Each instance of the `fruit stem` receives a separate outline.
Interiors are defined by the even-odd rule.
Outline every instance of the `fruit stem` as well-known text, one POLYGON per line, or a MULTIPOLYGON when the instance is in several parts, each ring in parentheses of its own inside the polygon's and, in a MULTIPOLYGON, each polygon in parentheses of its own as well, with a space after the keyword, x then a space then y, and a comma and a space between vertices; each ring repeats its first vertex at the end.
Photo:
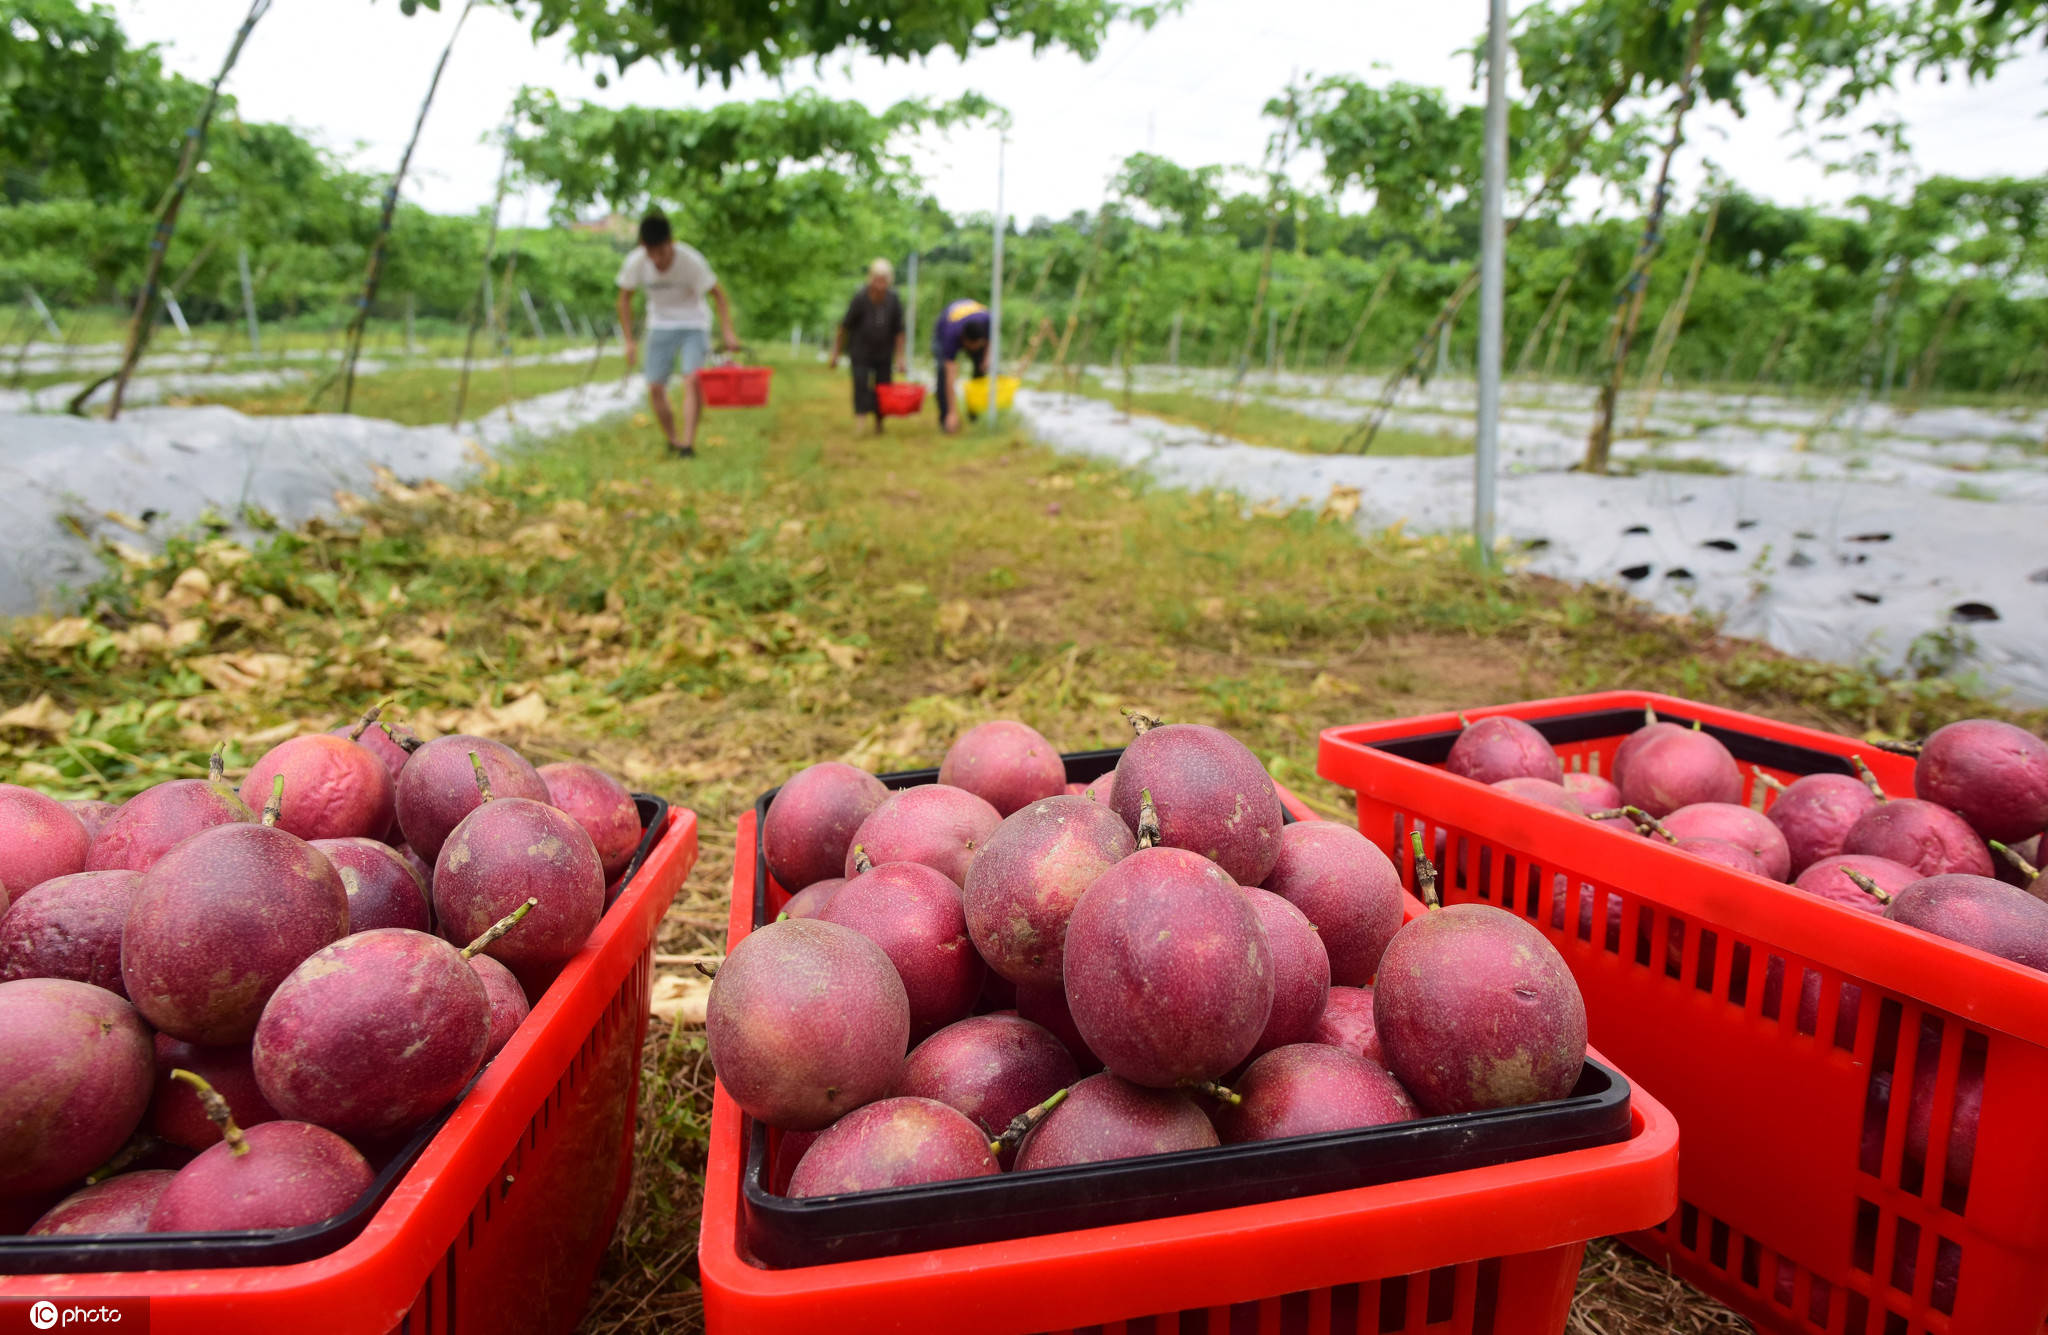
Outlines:
POLYGON ((1774 793, 1782 793, 1788 786, 1757 766, 1752 766, 1752 772, 1759 786, 1765 788, 1774 793))
POLYGON ((708 965, 702 962, 693 962, 693 968, 705 978, 715 980, 719 971, 716 965, 708 965))
POLYGON ((1065 1100, 1069 1091, 1065 1088, 1061 1088, 1037 1105, 1014 1117, 1003 1132, 989 1142, 991 1153, 999 1156, 1007 1149, 1018 1145, 1028 1132, 1061 1103, 1065 1100))
POLYGON ((1421 830, 1411 831, 1411 847, 1413 855, 1418 894, 1429 910, 1441 908, 1441 902, 1437 890, 1439 873, 1437 867, 1426 855, 1421 830))
POLYGON ((477 752, 470 750, 469 755, 475 775, 477 785, 482 801, 488 803, 494 799, 489 778, 477 752))
POLYGON ((280 773, 273 778, 272 791, 261 813, 261 823, 266 827, 275 827, 281 817, 285 780, 284 775, 280 773))
POLYGON ((473 941, 459 952, 466 961, 482 952, 514 928, 538 903, 537 898, 531 897, 510 913, 495 922, 473 941))
POLYGON ((1637 806, 1624 806, 1586 814, 1586 819, 1593 821, 1607 821, 1617 819, 1628 819, 1637 829, 1638 833, 1645 834, 1655 833, 1669 842, 1676 842, 1676 837, 1657 819, 1637 806))
POLYGON ((1472 726, 1471 721, 1465 712, 1461 711, 1456 714, 1462 728, 1469 728, 1472 726))
POLYGON ((2038 878, 2041 874, 2039 870, 2016 851, 1999 841, 1989 841, 1990 848, 2024 876, 2030 879, 2038 878))
POLYGON ((1851 762, 1859 777, 1869 789, 1879 803, 1885 803, 1890 800, 1888 795, 1883 789, 1874 773, 1861 756, 1851 756, 1851 762))
POLYGON ((1882 740, 1875 743, 1878 748, 1889 753, 1913 757, 1918 757, 1922 746, 1918 743, 1894 740, 1882 740))
POLYGON ((181 1068, 170 1071, 171 1078, 182 1081, 193 1088, 207 1117, 221 1132, 224 1141, 229 1145, 231 1154, 237 1157, 246 1155, 249 1149, 243 1131, 233 1120, 230 1108, 225 1099, 202 1077, 190 1071, 181 1068))
POLYGON ((161 1147, 165 1142, 145 1131, 137 1131, 108 1162, 84 1178, 87 1185, 95 1185, 118 1174, 131 1165, 161 1147))
POLYGON ((863 874, 874 869, 874 864, 867 854, 864 845, 856 844, 852 851, 854 867, 856 874, 863 874))
POLYGON ((1121 711, 1129 722, 1135 735, 1141 735, 1161 725, 1164 719, 1147 715, 1126 706, 1121 711))
POLYGON ((1843 866, 1842 871, 1860 890, 1874 898, 1882 905, 1889 906, 1894 900, 1894 896, 1880 887, 1866 874, 1843 866))
POLYGON ((347 736, 349 741, 358 741, 369 728, 377 723, 383 709, 392 704, 396 697, 385 697, 370 708, 362 715, 360 720, 347 736))
POLYGON ((1668 842, 1675 843, 1677 839, 1660 820, 1639 807, 1633 806, 1624 806, 1621 812, 1645 833, 1654 833, 1668 842))
POLYGON ((208 764, 208 782, 217 784, 223 781, 225 772, 224 753, 225 741, 216 745, 210 756, 208 764))
POLYGON ((1219 1101, 1232 1106, 1242 1105, 1242 1096, 1217 1082, 1206 1080, 1190 1080, 1180 1081, 1180 1087, 1206 1094, 1219 1101))
POLYGON ((376 725, 392 742, 410 755, 424 744, 410 729, 400 725, 394 725, 380 720, 376 725), (401 729, 405 735, 400 735, 401 729))
POLYGON ((1160 842, 1161 832, 1157 813, 1149 789, 1141 789, 1141 802, 1137 833, 1137 846, 1141 849, 1152 848, 1160 842))
POLYGON ((1646 727, 1656 724, 1659 720, 1653 706, 1646 705, 1644 709, 1644 724, 1646 727))

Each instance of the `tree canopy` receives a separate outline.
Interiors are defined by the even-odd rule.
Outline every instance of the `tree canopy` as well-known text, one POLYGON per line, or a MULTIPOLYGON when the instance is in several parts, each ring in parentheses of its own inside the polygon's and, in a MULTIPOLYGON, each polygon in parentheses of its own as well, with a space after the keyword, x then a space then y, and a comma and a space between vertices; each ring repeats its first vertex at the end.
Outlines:
POLYGON ((164 138, 165 127, 195 113, 204 90, 166 72, 154 47, 131 45, 110 11, 98 4, 83 7, 71 0, 0 0, 0 188, 8 202, 60 195, 112 200, 163 188, 175 159, 177 138, 164 138))
MULTIPOLYGON (((1839 121, 1905 76, 1985 78, 2029 47, 2048 47, 2048 0, 1869 0, 1852 4, 1831 0, 1539 0, 1517 14, 1511 39, 1515 65, 1531 110, 1543 115, 1570 114, 1598 104, 1618 88, 1624 98, 1653 98, 1675 89, 1681 78, 1688 38, 1696 19, 1707 25, 1698 74, 1698 95, 1743 115, 1748 94, 1759 87, 1793 99, 1801 115, 1839 121)), ((1895 136, 1897 126, 1880 124, 1870 127, 1895 136)))
MULTIPOLYGON (((816 62, 841 51, 860 51, 886 60, 919 58, 945 47, 963 58, 975 50, 1011 40, 1027 40, 1034 51, 1061 46, 1092 58, 1110 26, 1124 20, 1148 26, 1179 7, 1180 0, 1133 4, 1117 0, 865 0, 857 5, 824 2, 762 3, 758 0, 501 0, 512 11, 531 20, 536 37, 567 33, 573 51, 609 62, 622 71, 643 60, 672 61, 706 82, 715 77, 726 85, 750 62, 771 77, 804 60, 816 62)), ((442 0, 400 0, 406 11, 441 8, 442 0)))
MULTIPOLYGON (((1117 168, 1100 209, 1013 223, 1007 247, 1005 347, 1024 349, 1049 320, 1059 335, 1074 321, 1072 359, 1163 358, 1178 323, 1182 360, 1231 365, 1249 344, 1262 364, 1271 319, 1285 366, 1317 366, 1359 333, 1351 366, 1388 365, 1415 344, 1461 279, 1477 247, 1478 116, 1441 92, 1378 78, 1308 79, 1274 99, 1272 115, 1315 174, 1133 154, 1117 168), (1274 237, 1265 309, 1253 320, 1268 228, 1274 237)), ((553 226, 507 229, 500 240, 539 307, 602 317, 630 230, 594 225, 593 215, 660 204, 727 281, 744 328, 759 339, 836 320, 870 257, 921 255, 921 306, 989 288, 988 218, 949 215, 931 197, 907 154, 919 137, 999 122, 1001 111, 978 98, 872 107, 810 93, 689 110, 599 107, 530 91, 518 101, 513 167, 555 191, 553 226)), ((1718 220, 1668 369, 1673 376, 1834 386, 1866 364, 1875 327, 1902 383, 1982 391, 2048 378, 2048 180, 1930 177, 1907 190, 1824 209, 1785 206, 1717 181, 1704 199, 1673 201, 1648 277, 1645 330, 1668 314, 1713 207, 1718 220)), ((204 89, 169 73, 102 10, 77 0, 0 0, 0 37, 13 81, 0 80, 0 299, 32 286, 58 308, 131 301, 145 257, 149 206, 161 195, 204 89)), ((1562 160, 1579 176, 1578 207, 1537 207, 1508 243, 1507 346, 1557 375, 1591 374, 1640 237, 1644 147, 1661 138, 1669 71, 1616 81, 1629 59, 1660 63, 1698 10, 1670 4, 1558 0, 1525 14, 1518 42, 1554 23, 1579 93, 1511 119, 1514 188, 1526 199, 1562 160), (1592 183, 1606 189, 1593 217, 1583 211, 1592 183)), ((348 314, 379 216, 383 178, 355 170, 289 127, 245 120, 232 105, 221 114, 165 270, 194 320, 228 314, 239 304, 236 251, 248 248, 260 312, 330 328, 348 314)), ((486 229, 482 216, 439 216, 402 201, 378 313, 462 320, 475 293, 486 229)), ((1916 49, 1960 79, 2017 48, 1988 5, 1926 3, 1979 26, 1976 37, 1930 42, 1898 26, 1895 46, 1866 61, 1904 78, 1916 49)), ((1709 58, 1738 62, 1747 9, 1722 7, 1709 58)), ((1451 324, 1449 363, 1469 363, 1474 322, 1451 324)), ((1729 95, 1759 86, 1755 60, 1730 76, 1729 95)), ((1886 23, 1906 24, 1903 5, 1882 8, 1886 23)))
POLYGON ((778 181, 816 171, 834 172, 866 188, 900 189, 911 181, 909 160, 901 151, 904 134, 998 116, 996 106, 975 93, 944 104, 908 99, 877 113, 857 101, 830 99, 809 90, 778 99, 722 103, 706 109, 613 108, 591 103, 564 104, 546 90, 527 88, 516 98, 513 158, 525 179, 551 187, 558 216, 572 216, 596 203, 627 210, 651 199, 672 202, 707 191, 757 200, 778 181))

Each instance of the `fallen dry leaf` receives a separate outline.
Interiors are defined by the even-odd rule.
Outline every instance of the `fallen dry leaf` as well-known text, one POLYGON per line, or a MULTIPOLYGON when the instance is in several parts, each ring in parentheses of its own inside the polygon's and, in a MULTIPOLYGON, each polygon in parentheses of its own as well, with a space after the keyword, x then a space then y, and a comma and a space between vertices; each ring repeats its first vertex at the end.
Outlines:
POLYGON ((457 716, 453 731, 485 736, 532 731, 545 725, 550 713, 546 698, 537 691, 531 691, 500 706, 491 705, 487 699, 481 699, 476 707, 457 716))
POLYGON ((1355 517, 1360 507, 1361 493, 1360 488, 1338 485, 1333 485, 1321 513, 1321 517, 1334 519, 1340 522, 1348 523, 1355 517))
POLYGON ((973 607, 966 600, 952 600, 942 605, 935 614, 934 623, 943 634, 957 636, 966 628, 973 616, 973 607))
POLYGON ((689 975, 662 973, 653 980, 650 1014, 691 1027, 701 1026, 705 1021, 712 980, 693 973, 689 975))
POLYGON ((69 731, 74 715, 57 706, 49 693, 44 692, 33 700, 0 714, 0 729, 16 729, 56 736, 65 736, 69 731))
POLYGON ((901 718, 891 725, 883 725, 871 730, 841 758, 859 768, 875 770, 895 767, 895 763, 923 754, 929 744, 930 730, 922 718, 901 718))
POLYGON ((125 565, 135 570, 146 570, 154 564, 155 558, 152 554, 130 544, 117 540, 107 540, 104 545, 125 565))
POLYGON ((142 622, 116 634, 111 638, 122 655, 144 655, 163 651, 169 648, 169 637, 165 628, 151 622, 142 622))
POLYGON ((97 624, 82 617, 66 617, 55 621, 35 637, 36 647, 58 649, 78 647, 101 634, 101 628, 97 624))
POLYGON ((281 724, 253 733, 241 735, 238 739, 245 750, 266 749, 300 734, 304 729, 300 723, 294 721, 281 724))
POLYGON ((511 536, 511 542, 515 547, 561 560, 571 560, 577 556, 576 548, 568 542, 560 525, 550 521, 543 521, 517 529, 511 536))
POLYGON ((179 574, 162 600, 162 604, 167 610, 178 611, 187 609, 207 599, 213 591, 214 581, 204 570, 197 567, 190 567, 179 574))
POLYGON ((281 686, 295 682, 302 675, 299 662, 288 655, 277 653, 207 654, 190 660, 190 665, 211 687, 226 694, 246 693, 260 685, 281 686))
POLYGON ((1362 694, 1362 688, 1352 683, 1333 676, 1326 672, 1319 672, 1311 683, 1311 694, 1320 697, 1337 697, 1362 694))

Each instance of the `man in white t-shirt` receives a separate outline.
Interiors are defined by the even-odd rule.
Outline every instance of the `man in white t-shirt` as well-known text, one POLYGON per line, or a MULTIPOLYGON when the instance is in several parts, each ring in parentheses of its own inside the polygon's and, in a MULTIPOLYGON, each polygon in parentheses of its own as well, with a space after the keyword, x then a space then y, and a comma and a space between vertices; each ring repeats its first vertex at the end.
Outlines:
POLYGON ((619 321, 629 370, 638 359, 639 348, 634 333, 633 292, 645 290, 647 311, 645 376, 650 402, 672 452, 680 457, 694 456, 694 441, 703 404, 701 390, 693 376, 708 356, 710 312, 706 297, 717 305, 724 347, 728 352, 738 348, 727 297, 703 255, 691 247, 675 241, 667 218, 658 212, 648 215, 639 226, 640 247, 628 254, 617 276, 619 321), (665 385, 680 359, 684 385, 684 407, 680 442, 665 385))

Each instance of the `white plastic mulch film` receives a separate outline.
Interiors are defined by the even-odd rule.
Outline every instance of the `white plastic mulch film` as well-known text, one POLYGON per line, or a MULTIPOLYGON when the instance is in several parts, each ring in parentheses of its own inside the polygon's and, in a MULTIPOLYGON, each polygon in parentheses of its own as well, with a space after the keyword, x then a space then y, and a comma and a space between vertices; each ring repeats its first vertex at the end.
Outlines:
POLYGON ((480 465, 479 448, 495 450, 523 438, 543 438, 634 410, 645 402, 638 377, 625 382, 611 378, 517 402, 453 429, 334 414, 252 417, 218 406, 139 408, 114 421, 57 414, 0 414, 0 614, 62 609, 105 571, 102 544, 115 541, 147 550, 211 517, 245 538, 272 521, 288 526, 337 513, 336 492, 370 493, 379 466, 407 481, 460 479, 480 465))
MULTIPOLYGON (((1878 404, 1846 405, 1822 431, 1823 403, 1666 391, 1645 424, 1648 438, 1617 441, 1617 462, 1663 464, 1626 476, 1596 477, 1566 470, 1582 456, 1593 390, 1577 386, 1509 385, 1503 414, 1499 533, 1513 563, 1570 581, 1615 584, 1658 609, 1718 615, 1727 632, 1810 658, 1903 670, 1925 664, 1976 674, 2020 702, 2048 699, 2048 414, 1945 407, 1901 414, 1878 404)), ((1139 414, 1127 420, 1112 403, 1037 389, 1019 394, 1018 405, 1040 438, 1055 448, 1139 468, 1176 487, 1232 489, 1252 504, 1324 506, 1334 488, 1355 490, 1359 529, 1468 530, 1472 508, 1471 454, 1438 457, 1302 453, 1249 445, 1139 414)), ((1245 390, 1296 412, 1361 421, 1377 381, 1258 375, 1245 390)), ((1469 440, 1473 430, 1471 382, 1440 382, 1405 393, 1387 427, 1469 440)), ((1213 373, 1142 370, 1134 387, 1222 395, 1228 383, 1213 373)), ((1625 398, 1617 427, 1631 433, 1636 409, 1625 398)))

